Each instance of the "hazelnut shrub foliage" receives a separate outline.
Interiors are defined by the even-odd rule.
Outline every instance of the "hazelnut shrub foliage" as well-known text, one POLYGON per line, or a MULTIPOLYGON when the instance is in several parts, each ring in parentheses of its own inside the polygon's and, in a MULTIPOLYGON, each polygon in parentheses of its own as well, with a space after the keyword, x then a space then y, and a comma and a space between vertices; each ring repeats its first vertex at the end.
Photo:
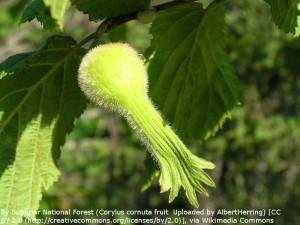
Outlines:
MULTIPOLYGON (((50 187, 58 178, 60 173, 57 165, 60 155, 60 147, 64 144, 66 135, 72 131, 74 120, 83 113, 88 101, 78 85, 78 69, 82 59, 89 49, 102 43, 103 37, 119 25, 138 18, 144 18, 142 22, 147 21, 147 15, 142 15, 143 11, 149 12, 150 5, 156 12, 156 18, 149 24, 152 37, 150 47, 143 53, 146 60, 148 79, 148 93, 153 103, 163 117, 176 131, 182 141, 204 140, 214 134, 230 116, 230 112, 239 102, 239 82, 227 55, 224 37, 226 5, 226 1, 214 0, 209 4, 205 1, 178 0, 152 6, 150 0, 44 0, 35 0, 28 3, 23 11, 20 24, 36 19, 42 24, 44 29, 49 30, 54 34, 45 43, 44 47, 33 52, 21 53, 10 57, 0 64, 0 209, 8 210, 37 210, 42 196, 42 190, 50 187), (89 16, 90 21, 98 21, 99 28, 80 42, 63 33, 63 17, 69 7, 73 7, 89 16), (54 35, 58 30, 61 35, 54 35)), ((265 0, 266 7, 270 7, 270 18, 282 32, 292 33, 297 37, 300 32, 300 1, 265 0)), ((157 172, 151 157, 147 157, 146 169, 149 182, 157 172)), ((8 213, 7 218, 19 219, 22 215, 14 216, 8 213)), ((150 184, 146 182, 144 189, 150 184)))

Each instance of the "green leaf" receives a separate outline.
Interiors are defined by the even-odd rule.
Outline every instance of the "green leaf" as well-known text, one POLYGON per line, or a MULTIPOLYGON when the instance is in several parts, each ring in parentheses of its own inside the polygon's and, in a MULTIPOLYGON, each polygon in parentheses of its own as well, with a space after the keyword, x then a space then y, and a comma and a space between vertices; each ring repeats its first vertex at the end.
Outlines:
POLYGON ((45 5, 42 0, 35 0, 25 9, 23 13, 19 23, 21 24, 26 22, 30 22, 32 20, 36 18, 39 22, 41 22, 46 30, 54 30, 56 27, 56 21, 52 18, 49 7, 45 6, 45 5))
MULTIPOLYGON (((66 134, 70 132, 73 126, 74 119, 81 114, 86 105, 86 101, 77 84, 77 70, 82 57, 86 51, 82 49, 72 49, 71 46, 75 44, 74 40, 68 37, 54 36, 48 40, 46 46, 33 55, 25 65, 18 69, 12 67, 9 69, 9 63, 5 62, 6 66, 0 65, 10 71, 15 71, 14 73, 4 77, 0 81, 0 198, 0 209, 12 211, 10 210, 37 210, 39 206, 39 202, 43 188, 47 189, 57 180, 59 173, 56 164, 60 154, 60 146, 64 143, 66 134)), ((14 216, 10 214, 6 218, 19 218, 19 216, 14 216)))
POLYGON ((150 31, 153 36, 150 47, 146 52, 146 56, 149 61, 148 69, 150 80, 150 94, 155 103, 175 128, 181 137, 187 140, 192 139, 203 139, 215 133, 221 126, 226 118, 230 116, 229 111, 238 103, 239 95, 239 83, 234 71, 230 63, 225 49, 223 28, 225 27, 224 16, 225 11, 221 2, 217 4, 213 4, 204 10, 201 4, 193 5, 185 5, 170 9, 160 13, 158 17, 153 23, 150 31))
POLYGON ((109 0, 71 0, 72 4, 74 5, 81 11, 89 14, 90 20, 96 20, 113 17, 124 15, 126 14, 135 12, 144 8, 148 6, 151 0, 113 0, 115 1, 109 0))
POLYGON ((2 63, 0 65, 0 79, 6 75, 15 72, 19 69, 25 64, 26 64, 27 60, 34 56, 36 52, 31 52, 27 53, 21 53, 10 57, 2 63))
POLYGON ((62 31, 63 25, 63 17, 68 4, 68 0, 43 0, 46 6, 50 7, 50 10, 52 18, 55 19, 57 24, 62 31))
POLYGON ((275 24, 281 29, 287 33, 292 33, 297 36, 300 34, 300 0, 288 0, 284 1, 280 0, 265 0, 271 7, 272 19, 275 24))

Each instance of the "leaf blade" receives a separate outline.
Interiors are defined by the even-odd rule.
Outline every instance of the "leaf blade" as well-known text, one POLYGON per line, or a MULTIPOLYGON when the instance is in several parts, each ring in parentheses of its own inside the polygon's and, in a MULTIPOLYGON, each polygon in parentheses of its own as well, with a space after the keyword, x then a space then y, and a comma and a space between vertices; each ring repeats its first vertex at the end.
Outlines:
POLYGON ((230 63, 227 55, 225 49, 223 29, 225 24, 224 19, 224 6, 220 3, 211 6, 204 10, 201 4, 180 6, 160 13, 157 19, 153 22, 151 30, 153 37, 150 48, 146 52, 146 56, 149 61, 148 68, 150 80, 150 94, 154 102, 161 110, 166 117, 173 125, 178 132, 180 136, 186 139, 203 139, 215 133, 221 126, 226 118, 230 116, 229 111, 238 103, 239 95, 239 87, 238 80, 230 63))
POLYGON ((64 14, 66 10, 68 4, 68 0, 43 0, 46 6, 48 6, 50 9, 51 15, 53 19, 55 19, 57 24, 62 31, 63 27, 63 20, 64 14))
POLYGON ((36 52, 30 52, 26 53, 21 53, 10 57, 2 63, 0 65, 0 79, 5 76, 14 72, 21 68, 25 63, 26 65, 26 61, 36 54, 34 53, 36 52))
POLYGON ((274 0, 264 0, 271 6, 272 20, 276 25, 280 29, 286 32, 287 33, 291 33, 297 36, 300 34, 299 27, 300 29, 300 1, 298 0, 290 0, 286 1, 274 0))
POLYGON ((42 0, 34 0, 30 5, 26 7, 21 17, 19 24, 25 23, 30 21, 36 18, 39 22, 43 25, 44 29, 52 31, 53 30, 56 28, 57 22, 52 18, 49 7, 46 6, 42 0))
POLYGON ((90 20, 96 20, 108 18, 115 17, 135 12, 144 8, 148 6, 150 2, 150 0, 120 0, 116 1, 106 0, 100 0, 96 1, 90 0, 71 0, 72 4, 74 5, 81 11, 89 14, 90 20))
MULTIPOLYGON (((51 38, 43 49, 37 52, 35 56, 27 62, 26 66, 5 77, 0 80, 0 140, 1 144, 0 151, 0 208, 10 210, 37 210, 43 186, 46 190, 50 185, 57 180, 59 173, 56 163, 59 157, 59 147, 64 143, 65 135, 71 131, 74 119, 81 114, 86 105, 86 101, 77 84, 77 70, 82 56, 85 50, 73 50, 70 48, 75 42, 71 38, 55 36, 51 38)), ((10 214, 7 218, 17 218, 10 214)))

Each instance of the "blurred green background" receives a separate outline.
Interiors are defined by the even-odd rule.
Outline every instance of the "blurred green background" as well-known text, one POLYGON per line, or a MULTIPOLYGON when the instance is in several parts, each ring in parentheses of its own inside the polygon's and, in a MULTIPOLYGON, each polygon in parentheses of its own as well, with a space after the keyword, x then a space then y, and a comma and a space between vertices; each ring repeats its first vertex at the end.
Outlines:
MULTIPOLYGON (((274 217, 276 225, 300 225, 300 181, 299 174, 300 156, 299 152, 300 146, 300 78, 300 40, 278 30, 270 20, 269 6, 263 1, 236 1, 230 0, 226 2, 227 12, 226 38, 228 51, 241 82, 242 89, 241 98, 241 105, 233 110, 232 117, 216 135, 203 142, 190 142, 186 143, 193 152, 208 160, 213 161, 217 167, 214 171, 208 171, 217 183, 217 188, 208 188, 210 198, 199 196, 200 207, 212 210, 223 209, 282 209, 282 215, 274 217)), ((168 204, 168 193, 160 194, 157 179, 152 187, 144 192, 139 191, 144 180, 145 169, 144 164, 145 150, 138 138, 123 119, 114 114, 90 105, 82 117, 76 121, 74 131, 69 135, 63 148, 59 165, 62 174, 59 181, 45 193, 41 205, 41 209, 118 209, 122 210, 165 209, 193 209, 182 194, 172 204, 168 204)), ((43 31, 41 25, 36 21, 18 26, 24 1, 0 1, 0 62, 12 54, 39 49, 52 33, 43 31)), ((151 37, 148 33, 149 26, 133 21, 121 26, 108 35, 112 41, 128 42, 142 52, 149 46, 151 37)), ((97 23, 88 21, 86 16, 72 8, 66 16, 64 34, 70 35, 79 41, 96 29, 97 23)))

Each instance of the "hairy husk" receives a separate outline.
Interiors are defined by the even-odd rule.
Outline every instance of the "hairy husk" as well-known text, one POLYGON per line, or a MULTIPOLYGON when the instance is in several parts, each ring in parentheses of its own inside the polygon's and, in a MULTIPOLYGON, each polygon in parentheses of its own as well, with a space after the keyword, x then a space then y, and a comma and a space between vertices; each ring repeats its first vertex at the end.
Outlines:
POLYGON ((191 204, 198 208, 198 203, 195 191, 208 195, 201 182, 211 186, 215 185, 213 181, 202 169, 213 169, 215 165, 194 155, 190 152, 155 108, 149 98, 147 93, 148 87, 147 83, 148 79, 146 69, 144 63, 135 50, 126 44, 118 43, 109 43, 97 47, 93 49, 84 57, 80 66, 78 78, 80 86, 84 93, 94 102, 100 106, 118 113, 125 117, 129 123, 137 132, 159 165, 161 173, 159 181, 161 186, 161 193, 170 190, 169 203, 176 197, 181 186, 185 189, 187 197, 191 204))

